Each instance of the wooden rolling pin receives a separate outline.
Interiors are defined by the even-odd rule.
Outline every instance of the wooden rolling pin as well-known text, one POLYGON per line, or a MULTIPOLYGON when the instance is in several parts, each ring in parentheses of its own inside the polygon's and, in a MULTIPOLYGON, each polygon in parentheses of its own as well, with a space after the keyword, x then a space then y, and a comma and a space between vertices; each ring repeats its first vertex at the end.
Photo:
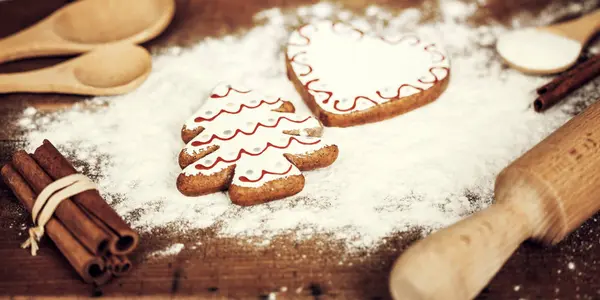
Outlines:
POLYGON ((390 288, 394 299, 439 299, 450 300, 475 298, 523 241, 530 239, 551 245, 559 242, 600 209, 600 126, 600 101, 590 106, 586 111, 575 117, 507 167, 497 176, 495 187, 495 204, 447 228, 441 230, 414 244, 396 262, 390 275, 390 288))

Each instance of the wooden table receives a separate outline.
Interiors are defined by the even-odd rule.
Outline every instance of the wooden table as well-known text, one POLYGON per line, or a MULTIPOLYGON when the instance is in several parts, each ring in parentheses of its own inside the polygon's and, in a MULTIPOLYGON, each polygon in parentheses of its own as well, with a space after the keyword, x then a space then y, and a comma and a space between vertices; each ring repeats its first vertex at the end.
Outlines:
MULTIPOLYGON (((345 254, 341 245, 320 236, 298 244, 285 236, 277 238, 269 247, 258 249, 240 243, 236 239, 215 237, 212 229, 180 233, 174 228, 159 228, 142 235, 142 244, 133 257, 135 269, 129 276, 115 280, 99 289, 82 283, 54 246, 45 238, 39 256, 33 257, 17 246, 25 239, 28 218, 6 186, 0 183, 0 295, 38 296, 70 295, 75 296, 134 296, 161 295, 221 298, 268 298, 269 293, 276 292, 279 298, 322 299, 388 299, 387 277, 392 264, 402 251, 420 236, 416 232, 399 234, 388 239, 386 244, 366 253, 345 254), (164 248, 176 241, 186 243, 185 249, 176 256, 154 259, 148 257, 148 253, 164 248)), ((558 246, 547 248, 528 243, 522 246, 482 293, 479 299, 600 299, 600 215, 591 219, 558 246)), ((251 1, 229 0, 178 0, 177 15, 169 28, 161 37, 145 46, 155 49, 171 45, 187 46, 197 42, 200 38, 234 32, 252 26, 252 15, 260 10, 274 6, 287 7, 310 1, 294 0, 267 0, 251 1)), ((10 154, 21 145, 20 135, 14 124, 24 107, 33 105, 41 109, 51 109, 82 100, 78 96, 13 94, 0 96, 0 164, 8 161, 10 154)), ((0 3, 0 37, 8 35, 40 19, 68 1, 60 0, 15 0, 0 3)), ((519 9, 528 9, 534 12, 546 6, 548 1, 489 1, 475 20, 479 22, 494 19, 502 20, 519 9)), ((11 72, 30 69, 57 63, 63 59, 49 58, 24 61, 0 66, 0 72, 11 72)), ((364 8, 363 1, 347 0, 346 5, 351 8, 364 8)), ((403 6, 422 5, 421 1, 402 1, 403 6)), ((436 7, 430 2, 421 7, 436 7)), ((390 1, 375 1, 384 4, 390 1)))

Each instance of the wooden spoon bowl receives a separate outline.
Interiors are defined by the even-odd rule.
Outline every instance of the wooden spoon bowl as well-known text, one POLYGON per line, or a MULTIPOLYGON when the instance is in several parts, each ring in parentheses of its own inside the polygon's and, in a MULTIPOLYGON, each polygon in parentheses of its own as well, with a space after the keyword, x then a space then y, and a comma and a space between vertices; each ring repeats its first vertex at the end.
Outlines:
POLYGON ((173 2, 169 0, 143 1, 102 0, 103 6, 100 11, 98 7, 99 0, 91 1, 80 1, 63 10, 58 11, 54 17, 54 32, 62 38, 68 41, 85 44, 101 44, 128 40, 133 43, 143 42, 164 29, 172 17, 174 10, 173 2))
POLYGON ((152 63, 150 54, 142 47, 129 44, 114 44, 101 47, 64 63, 44 69, 27 72, 0 75, 0 93, 30 92, 35 93, 62 93, 88 95, 113 95, 126 93, 136 88, 146 79, 150 72, 152 63))
POLYGON ((512 31, 500 37, 496 46, 498 52, 508 66, 527 74, 544 75, 560 73, 572 67, 577 61, 581 51, 589 41, 600 29, 600 9, 580 18, 566 22, 544 27, 528 28, 512 31))
POLYGON ((0 40, 0 63, 23 58, 38 56, 76 54, 86 52, 100 46, 113 43, 127 43, 138 44, 150 40, 164 31, 172 19, 175 11, 175 5, 174 0, 146 0, 142 1, 122 0, 80 0, 67 5, 36 24, 22 31, 4 39, 0 40))
POLYGON ((78 81, 86 86, 98 88, 112 88, 124 86, 134 81, 151 70, 151 59, 146 50, 140 47, 117 46, 113 46, 91 52, 87 55, 82 56, 73 66, 73 74, 78 81))

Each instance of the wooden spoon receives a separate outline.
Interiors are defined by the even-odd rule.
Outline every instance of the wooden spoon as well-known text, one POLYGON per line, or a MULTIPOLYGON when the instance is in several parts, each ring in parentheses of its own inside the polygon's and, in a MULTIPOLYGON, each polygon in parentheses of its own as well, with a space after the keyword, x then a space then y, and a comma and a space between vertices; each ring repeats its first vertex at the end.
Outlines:
POLYGON ((151 56, 145 49, 139 46, 128 44, 115 44, 104 46, 61 64, 46 68, 27 72, 0 75, 0 93, 22 92, 45 93, 62 93, 88 95, 112 95, 126 93, 138 87, 147 77, 151 70, 151 56))
POLYGON ((508 65, 524 73, 540 75, 559 73, 568 69, 576 63, 583 48, 595 33, 600 30, 600 9, 576 20, 545 27, 531 28, 513 31, 500 37, 496 46, 498 52, 508 65))
POLYGON ((172 19, 175 9, 174 0, 146 0, 142 1, 124 0, 80 0, 67 5, 32 26, 4 39, 0 40, 0 63, 28 57, 57 55, 76 54, 86 52, 103 45, 116 42, 141 43, 154 38, 166 28, 172 19))

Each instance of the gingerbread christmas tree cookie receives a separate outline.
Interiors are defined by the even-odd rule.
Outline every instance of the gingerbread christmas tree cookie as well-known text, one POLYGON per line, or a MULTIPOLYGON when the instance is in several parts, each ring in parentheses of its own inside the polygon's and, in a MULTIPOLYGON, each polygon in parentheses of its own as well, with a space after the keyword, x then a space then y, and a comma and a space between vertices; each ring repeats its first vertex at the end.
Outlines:
POLYGON ((450 70, 449 60, 443 49, 412 34, 400 34, 392 36, 382 36, 369 32, 364 32, 345 23, 326 21, 321 21, 300 27, 290 35, 286 49, 288 76, 316 116, 327 126, 346 127, 384 120, 409 111, 433 101, 444 91, 449 80, 450 70))
POLYGON ((328 144, 320 137, 322 130, 321 122, 311 116, 302 116, 294 113, 295 109, 292 103, 276 98, 265 97, 259 93, 245 88, 220 85, 215 88, 203 107, 186 122, 182 130, 182 138, 187 144, 180 154, 179 163, 183 170, 177 180, 177 186, 180 192, 189 196, 197 196, 227 190, 232 202, 241 205, 253 205, 291 196, 301 191, 304 186, 304 177, 301 172, 329 166, 336 160, 338 152, 337 145, 328 144))

